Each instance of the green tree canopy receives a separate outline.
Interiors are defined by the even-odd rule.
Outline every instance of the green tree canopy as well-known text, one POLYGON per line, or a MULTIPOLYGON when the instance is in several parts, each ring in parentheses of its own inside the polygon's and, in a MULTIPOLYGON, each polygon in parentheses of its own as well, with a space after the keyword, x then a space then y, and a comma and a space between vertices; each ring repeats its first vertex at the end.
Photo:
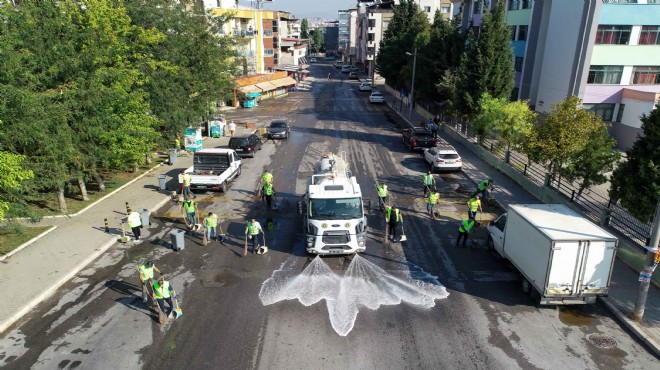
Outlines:
POLYGON ((502 98, 494 98, 485 92, 479 102, 479 111, 473 122, 477 125, 477 129, 484 133, 489 133, 493 132, 497 134, 499 138, 505 141, 507 145, 507 150, 510 150, 511 146, 523 143, 530 133, 532 129, 535 118, 535 113, 530 110, 527 101, 520 101, 510 102, 506 99, 502 98))
POLYGON ((644 134, 626 152, 627 160, 619 165, 614 171, 611 180, 610 196, 621 203, 629 212, 643 222, 653 216, 657 203, 660 198, 660 151, 658 147, 660 140, 660 109, 656 107, 651 113, 642 117, 642 129, 644 134))
POLYGON ((300 38, 304 39, 308 39, 309 37, 309 26, 308 21, 306 18, 301 21, 301 31, 300 38))

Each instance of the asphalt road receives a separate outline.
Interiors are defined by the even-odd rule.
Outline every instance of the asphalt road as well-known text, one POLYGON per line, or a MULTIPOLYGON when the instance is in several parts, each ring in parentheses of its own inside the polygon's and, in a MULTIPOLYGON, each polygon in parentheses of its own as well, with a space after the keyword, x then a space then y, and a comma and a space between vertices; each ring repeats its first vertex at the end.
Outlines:
MULTIPOLYGON (((385 106, 370 105, 355 81, 340 80, 340 73, 327 65, 312 65, 313 90, 293 92, 289 96, 265 102, 253 110, 241 110, 228 115, 237 122, 267 122, 272 118, 287 117, 293 127, 290 140, 268 141, 254 159, 245 159, 242 174, 226 192, 199 195, 200 209, 216 211, 229 238, 224 244, 214 241, 204 248, 198 236, 187 236, 185 251, 174 252, 166 248, 170 229, 183 227, 177 206, 167 205, 154 216, 153 224, 146 232, 148 241, 134 246, 116 245, 15 326, 13 330, 0 337, 0 366, 18 369, 139 369, 517 369, 646 369, 658 360, 628 334, 601 305, 572 308, 539 308, 520 289, 516 274, 504 263, 485 250, 485 230, 476 232, 481 249, 464 249, 454 247, 459 218, 464 216, 465 190, 474 186, 460 172, 437 176, 442 203, 440 220, 431 220, 425 213, 421 178, 426 166, 418 153, 410 153, 401 142, 399 131, 405 124, 385 106), (366 198, 369 226, 367 251, 357 258, 331 257, 316 259, 305 254, 297 202, 315 160, 325 151, 345 152, 366 198), (160 326, 154 311, 147 309, 141 300, 135 264, 151 258, 169 277, 180 296, 184 316, 160 326), (373 182, 377 179, 388 183, 394 202, 403 209, 407 242, 384 246, 384 217, 378 210, 373 182), (244 221, 252 215, 264 224, 269 217, 275 226, 265 236, 270 253, 242 257, 244 221), (259 175, 265 167, 272 171, 281 209, 268 212, 254 196, 259 175), (613 348, 599 348, 610 339, 615 341, 613 348), (331 70, 334 79, 325 80, 331 70)), ((502 211, 486 207, 485 222, 502 211)))

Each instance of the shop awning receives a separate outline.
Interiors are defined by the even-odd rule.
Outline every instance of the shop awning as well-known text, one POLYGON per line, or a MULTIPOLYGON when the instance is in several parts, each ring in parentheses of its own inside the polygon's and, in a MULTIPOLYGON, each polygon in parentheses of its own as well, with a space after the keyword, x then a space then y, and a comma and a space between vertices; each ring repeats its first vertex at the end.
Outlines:
POLYGON ((279 79, 270 81, 270 83, 271 83, 278 87, 291 86, 296 84, 296 82, 293 78, 289 77, 279 79))
POLYGON ((240 91, 246 94, 251 93, 260 93, 263 91, 255 85, 248 85, 239 88, 240 91))
POLYGON ((278 87, 274 85, 270 82, 262 82, 255 85, 264 92, 273 90, 277 88, 278 87))

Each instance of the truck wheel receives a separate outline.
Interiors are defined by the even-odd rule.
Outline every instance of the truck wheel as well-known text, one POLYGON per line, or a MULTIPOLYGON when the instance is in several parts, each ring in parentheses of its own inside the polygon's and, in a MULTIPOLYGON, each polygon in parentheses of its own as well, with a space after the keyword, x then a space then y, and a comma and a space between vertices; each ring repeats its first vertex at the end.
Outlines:
POLYGON ((226 193, 227 189, 227 183, 226 181, 224 182, 220 185, 220 191, 224 193, 226 193))
POLYGON ((530 282, 523 276, 521 278, 521 288, 524 293, 528 295, 532 292, 532 286, 530 282))

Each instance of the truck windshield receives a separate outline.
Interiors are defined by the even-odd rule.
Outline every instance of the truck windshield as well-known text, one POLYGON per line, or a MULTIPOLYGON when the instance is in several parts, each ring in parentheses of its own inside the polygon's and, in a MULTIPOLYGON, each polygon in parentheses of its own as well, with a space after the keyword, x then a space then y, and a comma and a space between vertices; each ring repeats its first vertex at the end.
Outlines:
POLYGON ((310 219, 322 220, 327 219, 354 219, 363 217, 361 198, 348 198, 346 199, 311 199, 309 211, 310 219))

